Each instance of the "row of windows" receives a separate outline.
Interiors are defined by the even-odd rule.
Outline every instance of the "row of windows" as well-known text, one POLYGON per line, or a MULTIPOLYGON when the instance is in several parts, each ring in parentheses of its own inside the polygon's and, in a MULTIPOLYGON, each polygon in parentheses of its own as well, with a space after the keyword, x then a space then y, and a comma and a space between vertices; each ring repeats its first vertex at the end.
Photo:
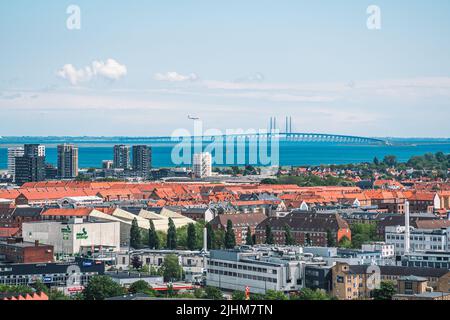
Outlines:
POLYGON ((265 277, 261 276, 251 275, 233 272, 218 270, 213 269, 209 269, 208 272, 212 274, 215 274, 227 276, 240 278, 254 280, 261 281, 265 281, 274 283, 278 282, 276 278, 265 277))
MULTIPOLYGON (((416 236, 410 236, 410 240, 419 241, 425 241, 440 242, 442 241, 442 237, 434 237, 416 236)), ((404 240, 404 236, 402 235, 391 235, 387 234, 386 237, 389 240, 404 240)))
MULTIPOLYGON (((263 273, 267 273, 269 269, 264 268, 249 266, 238 264, 226 263, 214 261, 208 261, 208 265, 214 266, 227 268, 234 269, 251 271, 263 273)), ((272 273, 275 274, 277 273, 277 270, 272 270, 272 273)))

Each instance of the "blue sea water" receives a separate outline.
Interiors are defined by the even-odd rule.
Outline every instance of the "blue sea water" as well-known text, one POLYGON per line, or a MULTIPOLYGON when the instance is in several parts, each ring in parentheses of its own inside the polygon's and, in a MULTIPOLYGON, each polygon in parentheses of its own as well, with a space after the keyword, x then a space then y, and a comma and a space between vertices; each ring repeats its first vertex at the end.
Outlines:
MULTIPOLYGON (((380 160, 386 155, 396 155, 399 161, 407 161, 410 157, 430 152, 434 153, 440 151, 450 154, 450 141, 444 140, 440 141, 430 140, 402 140, 401 142, 390 145, 353 145, 349 144, 309 143, 280 142, 280 165, 287 166, 357 163, 371 161, 377 156, 380 160)), ((131 144, 142 144, 146 141, 138 141, 128 142, 124 137, 120 140, 104 138, 100 141, 86 141, 82 139, 78 141, 68 141, 79 146, 79 168, 101 167, 102 160, 113 160, 113 145, 118 143, 131 144)), ((156 168, 161 167, 172 167, 176 166, 170 158, 174 144, 162 143, 153 143, 152 148, 152 166, 156 168)), ((0 169, 7 169, 7 147, 14 145, 20 145, 24 143, 37 143, 36 139, 24 140, 19 141, 0 141, 0 169)), ((56 165, 57 154, 55 140, 43 138, 38 142, 46 146, 46 162, 56 165)))

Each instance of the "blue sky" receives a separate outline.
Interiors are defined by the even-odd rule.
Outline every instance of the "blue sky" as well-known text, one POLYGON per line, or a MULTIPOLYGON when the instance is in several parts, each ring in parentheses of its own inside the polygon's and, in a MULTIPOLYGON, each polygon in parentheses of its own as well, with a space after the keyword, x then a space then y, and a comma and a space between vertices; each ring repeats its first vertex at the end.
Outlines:
POLYGON ((16 0, 0 2, 0 106, 2 122, 0 135, 152 135, 169 134, 177 128, 191 128, 187 114, 201 117, 205 128, 230 129, 267 128, 269 116, 277 116, 279 124, 287 114, 293 117, 295 130, 301 132, 319 132, 375 136, 450 137, 450 2, 446 0, 347 1, 266 1, 262 0, 192 1, 106 1, 100 0, 46 1, 16 0), (66 28, 67 7, 73 3, 81 9, 81 30, 70 30, 66 28), (381 10, 381 30, 369 30, 366 25, 368 5, 378 5, 381 10))

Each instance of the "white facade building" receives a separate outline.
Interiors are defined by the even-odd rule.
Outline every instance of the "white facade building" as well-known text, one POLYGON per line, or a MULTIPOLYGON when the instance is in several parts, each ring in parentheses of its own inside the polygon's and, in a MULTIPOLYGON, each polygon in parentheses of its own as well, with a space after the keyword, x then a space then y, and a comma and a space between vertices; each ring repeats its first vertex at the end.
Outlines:
POLYGON ((24 154, 24 147, 10 147, 12 148, 8 148, 8 176, 9 174, 12 178, 14 183, 15 179, 15 158, 18 157, 22 157, 24 154))
MULTIPOLYGON (((410 233, 409 237, 410 241, 410 252, 437 251, 446 252, 450 252, 450 228, 444 229, 438 229, 430 230, 410 228, 410 233)), ((385 236, 386 243, 394 245, 396 255, 401 255, 405 254, 405 226, 389 226, 391 227, 386 227, 385 236)))
POLYGON ((392 244, 388 244, 384 242, 371 242, 373 243, 363 244, 362 246, 362 250, 365 251, 374 251, 381 252, 381 258, 385 259, 386 258, 393 258, 395 255, 395 246, 392 244))
POLYGON ((54 245, 54 254, 62 254, 71 255, 101 249, 101 250, 120 251, 120 222, 85 222, 81 219, 75 219, 70 223, 54 222, 41 222, 23 223, 22 230, 23 237, 25 241, 38 241, 43 244, 54 245))
POLYGON ((216 250, 211 250, 209 258, 207 262, 207 276, 206 285, 212 286, 231 291, 245 291, 248 286, 250 292, 254 293, 263 294, 270 290, 286 292, 293 291, 298 291, 304 287, 305 279, 305 267, 311 265, 324 265, 324 262, 316 262, 310 261, 292 252, 282 256, 273 256, 269 253, 257 252, 252 252, 216 250))
POLYGON ((194 154, 193 159, 193 171, 195 176, 199 178, 210 177, 212 174, 212 158, 211 154, 206 152, 207 153, 202 153, 194 154))

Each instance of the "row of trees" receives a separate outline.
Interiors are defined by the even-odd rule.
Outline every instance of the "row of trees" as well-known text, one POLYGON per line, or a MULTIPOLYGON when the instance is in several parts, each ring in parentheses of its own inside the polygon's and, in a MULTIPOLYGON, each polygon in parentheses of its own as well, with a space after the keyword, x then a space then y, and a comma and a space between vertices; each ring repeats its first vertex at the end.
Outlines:
MULTIPOLYGON (((152 220, 150 223, 150 228, 145 239, 142 231, 138 226, 136 218, 134 218, 130 232, 130 246, 136 249, 146 246, 152 249, 166 248, 171 250, 179 248, 179 249, 198 250, 203 247, 203 230, 206 226, 207 232, 207 247, 209 250, 214 249, 232 249, 237 245, 234 231, 232 221, 228 220, 225 230, 214 230, 209 222, 205 224, 200 222, 195 224, 191 223, 186 226, 177 229, 172 219, 169 219, 169 225, 167 233, 156 231, 152 220)), ((352 241, 345 236, 337 244, 336 237, 330 229, 326 231, 327 247, 334 247, 337 245, 341 247, 359 249, 365 243, 380 240, 376 232, 376 224, 354 224, 351 226, 352 236, 352 241)), ((284 235, 284 245, 298 245, 290 226, 287 224, 283 227, 284 235)), ((268 223, 265 227, 265 244, 275 244, 274 234, 271 227, 268 223)), ((245 244, 252 246, 256 243, 256 237, 248 226, 245 239, 245 244)), ((309 233, 305 233, 304 246, 311 246, 315 245, 309 233)))
POLYGON ((184 227, 177 229, 172 219, 169 217, 168 225, 168 229, 167 233, 156 231, 153 221, 150 220, 150 227, 148 232, 144 232, 139 226, 136 218, 133 219, 130 231, 130 246, 135 249, 138 249, 144 246, 147 246, 152 249, 161 249, 159 248, 175 249, 179 247, 191 250, 201 249, 202 245, 202 230, 205 224, 199 223, 195 224, 191 223, 184 227))

